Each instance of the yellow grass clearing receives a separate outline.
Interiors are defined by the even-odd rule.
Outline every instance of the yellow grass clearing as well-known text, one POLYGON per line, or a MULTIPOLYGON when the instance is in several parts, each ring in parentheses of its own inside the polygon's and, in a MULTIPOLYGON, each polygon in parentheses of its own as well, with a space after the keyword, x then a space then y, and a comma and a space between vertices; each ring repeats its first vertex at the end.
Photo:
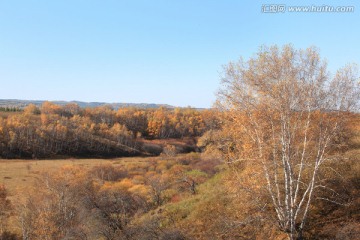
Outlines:
POLYGON ((105 164, 112 164, 116 166, 126 165, 130 163, 144 164, 147 160, 143 158, 137 157, 131 158, 102 159, 71 159, 49 160, 0 160, 0 185, 4 185, 8 190, 11 197, 12 198, 20 196, 23 191, 28 188, 32 186, 37 178, 39 177, 39 173, 46 172, 52 172, 57 170, 66 165, 80 166, 88 169, 94 166, 105 164))

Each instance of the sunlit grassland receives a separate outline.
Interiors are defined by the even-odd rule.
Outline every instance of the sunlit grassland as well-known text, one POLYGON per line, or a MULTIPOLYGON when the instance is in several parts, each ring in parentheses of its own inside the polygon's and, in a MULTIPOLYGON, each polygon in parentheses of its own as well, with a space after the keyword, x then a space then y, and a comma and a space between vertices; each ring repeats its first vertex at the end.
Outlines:
POLYGON ((89 169, 95 166, 106 164, 121 166, 121 165, 126 166, 130 164, 142 165, 146 164, 147 158, 135 157, 129 158, 101 159, 67 159, 45 160, 0 160, 0 185, 5 185, 9 192, 10 198, 14 198, 21 197, 22 193, 32 187, 35 182, 40 176, 39 174, 46 172, 50 173, 55 172, 64 166, 78 166, 85 169, 89 169))

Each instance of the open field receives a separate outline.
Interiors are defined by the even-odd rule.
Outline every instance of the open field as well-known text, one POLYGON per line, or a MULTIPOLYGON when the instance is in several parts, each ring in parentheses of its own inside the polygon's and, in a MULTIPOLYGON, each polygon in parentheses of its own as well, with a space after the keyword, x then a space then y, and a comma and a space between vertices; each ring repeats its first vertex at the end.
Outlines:
POLYGON ((104 164, 125 165, 131 163, 141 164, 147 161, 145 158, 137 157, 132 157, 130 158, 100 159, 69 159, 47 160, 0 160, 0 185, 4 185, 8 190, 10 195, 10 199, 19 197, 24 190, 32 186, 36 180, 42 172, 54 172, 61 168, 61 167, 69 165, 74 166, 79 166, 83 167, 87 169, 100 165, 104 164))

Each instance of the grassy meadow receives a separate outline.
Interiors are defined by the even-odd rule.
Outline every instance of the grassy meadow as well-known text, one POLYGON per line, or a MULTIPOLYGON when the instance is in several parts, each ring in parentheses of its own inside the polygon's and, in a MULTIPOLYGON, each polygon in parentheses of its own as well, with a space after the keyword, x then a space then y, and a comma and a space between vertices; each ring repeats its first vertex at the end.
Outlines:
POLYGON ((67 159, 45 160, 24 160, 20 159, 16 160, 0 160, 0 185, 4 185, 8 190, 10 195, 10 199, 17 199, 22 197, 22 193, 26 190, 32 187, 37 179, 39 178, 39 174, 46 172, 55 172, 62 167, 67 166, 79 166, 88 169, 93 168, 91 167, 107 164, 119 166, 120 165, 126 165, 130 163, 137 164, 144 164, 147 160, 143 158, 139 157, 133 157, 131 158, 100 159, 67 159))

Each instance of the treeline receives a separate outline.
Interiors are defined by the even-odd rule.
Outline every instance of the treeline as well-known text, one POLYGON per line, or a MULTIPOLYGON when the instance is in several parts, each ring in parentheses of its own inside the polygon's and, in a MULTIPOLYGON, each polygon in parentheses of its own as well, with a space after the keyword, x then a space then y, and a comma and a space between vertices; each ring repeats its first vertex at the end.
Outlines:
POLYGON ((154 139, 196 137, 200 136, 206 131, 213 128, 217 128, 219 124, 215 112, 211 110, 198 111, 190 108, 184 109, 149 109, 123 108, 116 110, 106 106, 84 109, 75 104, 69 104, 61 106, 46 101, 40 108, 33 105, 28 106, 21 112, 4 115, 0 118, 0 156, 4 158, 40 158, 58 156, 58 155, 88 157, 108 157, 147 154, 148 148, 143 147, 143 139, 154 139))
POLYGON ((21 108, 15 107, 0 107, 0 112, 21 112, 22 110, 21 108))

